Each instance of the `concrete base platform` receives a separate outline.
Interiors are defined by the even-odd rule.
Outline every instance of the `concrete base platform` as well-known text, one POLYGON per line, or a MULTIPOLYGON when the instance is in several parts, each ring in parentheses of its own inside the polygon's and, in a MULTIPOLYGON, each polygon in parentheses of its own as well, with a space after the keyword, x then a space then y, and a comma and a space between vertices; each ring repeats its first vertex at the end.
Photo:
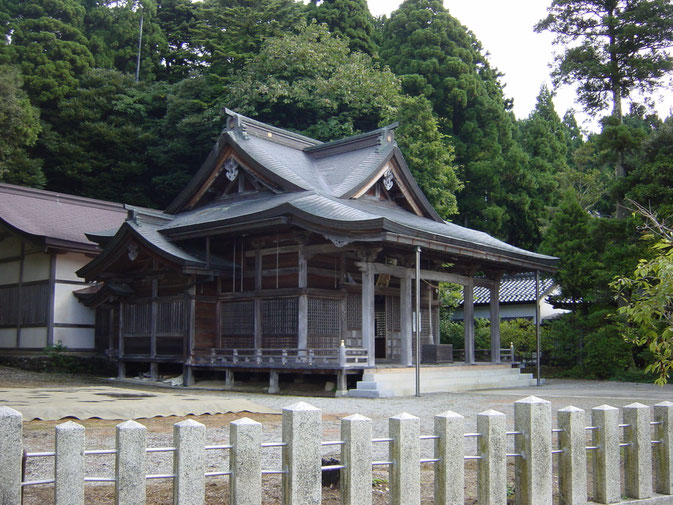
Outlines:
MULTIPOLYGON (((524 387, 535 385, 536 381, 531 374, 522 374, 518 368, 512 368, 510 364, 486 364, 462 365, 422 366, 420 372, 420 385, 421 393, 451 392, 485 389, 524 387)), ((377 367, 376 369, 364 371, 362 380, 357 383, 357 389, 349 390, 348 397, 380 398, 398 396, 410 396, 416 394, 415 367, 377 367)))

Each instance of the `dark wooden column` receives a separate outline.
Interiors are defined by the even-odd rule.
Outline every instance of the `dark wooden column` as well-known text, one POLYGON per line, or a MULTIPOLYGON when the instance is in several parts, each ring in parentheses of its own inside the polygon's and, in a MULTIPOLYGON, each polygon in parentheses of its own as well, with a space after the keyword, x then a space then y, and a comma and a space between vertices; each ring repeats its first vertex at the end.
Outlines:
POLYGON ((502 276, 498 276, 494 280, 493 284, 490 288, 490 334, 491 356, 491 362, 497 364, 501 363, 501 358, 500 351, 501 347, 500 328, 499 303, 500 280, 502 276))
POLYGON ((375 294, 374 275, 371 262, 367 261, 361 269, 362 273, 362 336, 363 348, 367 349, 369 366, 375 366, 375 294))
POLYGON ((475 364, 474 315, 474 281, 471 277, 464 286, 463 292, 464 306, 463 304, 464 322, 464 334, 465 356, 465 364, 475 364))
POLYGON ((298 302, 298 312, 297 310, 298 324, 297 347, 300 349, 308 349, 308 297, 305 290, 308 286, 307 259, 305 253, 305 247, 301 245, 298 251, 298 287, 303 292, 299 295, 298 302))
POLYGON ((255 252, 255 292, 256 294, 254 302, 254 345, 255 349, 262 349, 262 303, 259 298, 259 294, 262 289, 262 256, 261 251, 258 247, 255 252))
POLYGON ((412 324, 413 314, 412 305, 412 278, 410 269, 404 276, 400 277, 400 364, 407 366, 413 366, 412 341, 413 326, 412 324))

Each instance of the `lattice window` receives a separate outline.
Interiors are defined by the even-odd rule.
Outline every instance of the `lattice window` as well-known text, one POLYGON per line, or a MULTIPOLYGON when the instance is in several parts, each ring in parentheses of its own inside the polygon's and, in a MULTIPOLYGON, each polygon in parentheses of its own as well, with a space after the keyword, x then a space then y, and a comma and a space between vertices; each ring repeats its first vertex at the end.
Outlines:
POLYGON ((262 300, 262 330, 264 335, 272 336, 289 335, 297 335, 298 303, 296 298, 279 298, 281 299, 262 300))
POLYGON ((309 335, 314 335, 337 336, 340 334, 340 301, 336 299, 310 297, 308 300, 308 331, 309 335))
POLYGON ((241 301, 239 302, 226 302, 221 304, 221 334, 224 336, 254 336, 254 301, 241 301))
POLYGON ((383 311, 377 311, 375 314, 375 336, 379 338, 386 338, 386 313, 383 311))
POLYGON ((400 331, 400 298, 397 296, 386 296, 386 313, 388 329, 391 331, 400 331))
POLYGON ((166 300, 158 302, 157 307, 158 320, 157 321, 157 332, 160 334, 178 334, 183 332, 185 327, 184 322, 184 304, 183 300, 166 300))
POLYGON ((133 304, 127 304, 124 309, 124 331, 126 334, 139 335, 146 335, 150 333, 151 317, 151 303, 147 302, 140 302, 133 304))
POLYGON ((340 300, 327 298, 318 298, 312 297, 308 299, 308 344, 309 348, 318 349, 334 349, 339 345, 340 329, 340 300))
POLYGON ((347 302, 347 322, 348 330, 361 330, 362 326, 362 298, 361 294, 353 293, 348 293, 347 302))

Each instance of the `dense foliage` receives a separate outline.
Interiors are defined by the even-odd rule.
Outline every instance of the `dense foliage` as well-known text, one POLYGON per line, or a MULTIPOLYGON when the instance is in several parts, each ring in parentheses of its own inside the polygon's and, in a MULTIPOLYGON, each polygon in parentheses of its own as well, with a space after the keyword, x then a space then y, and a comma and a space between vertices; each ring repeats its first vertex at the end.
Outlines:
MULTIPOLYGON (((0 128, 0 181, 161 208, 166 206, 198 169, 223 126, 223 106, 325 141, 399 122, 395 137, 422 189, 441 216, 490 233, 513 244, 561 257, 557 280, 564 294, 555 302, 574 311, 546 328, 544 343, 552 362, 584 376, 617 376, 653 363, 660 357, 641 339, 624 340, 611 283, 615 278, 643 281, 638 275, 668 253, 641 239, 640 218, 627 212, 629 199, 641 203, 667 221, 673 214, 673 118, 659 118, 634 101, 626 114, 622 104, 640 92, 646 105, 649 92, 670 76, 673 10, 669 0, 551 0, 547 16, 536 29, 554 31, 563 47, 553 72, 557 82, 578 82, 582 104, 596 116, 612 106, 598 133, 582 133, 571 110, 561 118, 553 106, 553 91, 543 87, 528 118, 515 119, 496 70, 476 37, 437 0, 405 0, 389 18, 372 18, 364 0, 202 0, 28 0, 0 3, 0 128)), ((520 321, 503 326, 503 338, 529 347, 530 327, 520 321)), ((624 313, 647 331, 648 320, 624 313)), ((454 324, 444 321, 445 332, 460 335, 454 324)), ((476 333, 486 338, 487 330, 481 323, 476 333)), ((624 298, 628 304, 648 301, 624 298)))

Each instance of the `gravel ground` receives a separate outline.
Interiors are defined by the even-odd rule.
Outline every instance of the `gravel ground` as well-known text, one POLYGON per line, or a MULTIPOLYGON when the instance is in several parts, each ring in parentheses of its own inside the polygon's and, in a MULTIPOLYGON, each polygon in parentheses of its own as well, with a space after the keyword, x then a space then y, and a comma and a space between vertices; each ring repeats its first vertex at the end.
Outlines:
MULTIPOLYGON (((340 419, 350 414, 359 413, 372 419, 375 439, 388 436, 388 418, 406 412, 420 418, 422 434, 432 434, 434 415, 449 410, 465 415, 466 432, 475 431, 477 413, 492 408, 506 414, 510 430, 513 422, 513 403, 517 400, 532 395, 550 400, 554 414, 560 408, 571 405, 585 409, 589 417, 591 408, 603 404, 620 407, 635 401, 650 405, 666 400, 673 400, 673 386, 658 387, 654 385, 587 381, 553 380, 539 388, 523 388, 462 393, 425 394, 420 397, 377 399, 306 397, 306 390, 298 394, 270 395, 252 392, 227 392, 199 389, 197 393, 231 397, 242 397, 272 408, 281 409, 302 400, 323 410, 323 440, 340 440, 340 419)), ((262 423, 265 442, 281 441, 281 415, 226 414, 196 417, 207 426, 208 445, 228 444, 230 422, 241 417, 249 417, 262 423)), ((74 387, 108 382, 93 378, 26 372, 0 366, 0 387, 26 387, 45 386, 74 387)), ((32 421, 24 423, 25 446, 29 452, 53 451, 54 427, 63 421, 32 421)), ((148 447, 166 447, 172 445, 172 425, 188 417, 147 418, 139 421, 148 428, 148 447)), ((90 420, 78 421, 86 427, 88 449, 113 448, 116 421, 90 420)), ((114 456, 87 456, 86 473, 88 477, 114 477, 114 456)), ((27 480, 50 478, 53 474, 53 458, 42 457, 28 459, 27 480)), ((171 482, 156 480, 148 484, 148 504, 170 503, 171 482)), ((113 492, 109 485, 87 485, 87 504, 112 503, 113 492)), ((148 469, 151 474, 171 473, 172 453, 155 453, 149 456, 148 469)), ((51 503, 53 492, 46 486, 32 486, 26 489, 24 505, 51 503)), ((208 503, 226 503, 227 492, 226 478, 213 478, 208 481, 208 503)), ((227 451, 210 450, 207 457, 207 472, 226 470, 228 465, 227 451)), ((375 505, 387 501, 387 472, 376 471, 377 483, 373 488, 375 505)), ((279 503, 278 477, 265 478, 265 504, 279 503)), ((280 469, 280 448, 266 448, 264 452, 264 469, 280 469)), ((429 466, 423 473, 423 503, 432 503, 432 472, 429 466)), ((376 443, 374 447, 374 460, 387 460, 387 443, 376 443)), ((469 478, 473 465, 467 464, 467 504, 474 500, 474 487, 469 478)), ((326 489, 322 503, 338 503, 338 491, 326 489)), ((421 443, 422 457, 432 457, 432 440, 421 443)), ((466 439, 466 454, 475 454, 474 439, 466 439)), ((338 448, 325 447, 324 455, 338 457, 338 448)), ((150 385, 133 386, 117 383, 113 385, 152 390, 150 385)))

